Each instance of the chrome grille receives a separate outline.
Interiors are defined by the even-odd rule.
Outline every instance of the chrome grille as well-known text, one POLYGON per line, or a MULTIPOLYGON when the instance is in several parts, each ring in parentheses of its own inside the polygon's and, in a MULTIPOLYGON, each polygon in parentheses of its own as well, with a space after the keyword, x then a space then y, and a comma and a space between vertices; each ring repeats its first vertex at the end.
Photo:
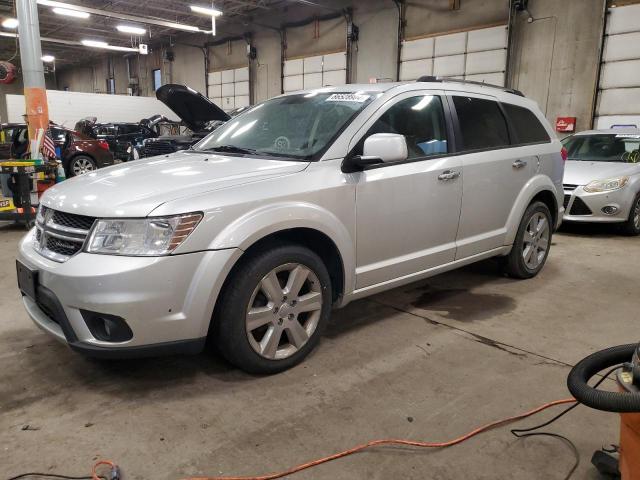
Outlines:
POLYGON ((34 240, 34 247, 41 255, 58 262, 64 262, 81 250, 95 219, 91 217, 67 213, 40 206, 36 221, 36 230, 34 240))
POLYGON ((580 185, 571 184, 563 184, 564 191, 573 191, 580 185))

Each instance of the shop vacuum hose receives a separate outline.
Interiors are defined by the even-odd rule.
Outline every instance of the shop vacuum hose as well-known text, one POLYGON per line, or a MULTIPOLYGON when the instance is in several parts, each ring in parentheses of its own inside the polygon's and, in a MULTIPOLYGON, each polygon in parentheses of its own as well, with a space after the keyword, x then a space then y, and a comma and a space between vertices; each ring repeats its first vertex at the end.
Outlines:
POLYGON ((588 381, 595 375, 602 370, 619 364, 630 363, 637 349, 640 353, 640 344, 629 344, 609 348, 590 355, 579 362, 571 371, 568 377, 567 384, 572 395, 581 403, 594 409, 609 412, 625 413, 640 412, 640 395, 629 392, 611 392, 594 389, 588 385, 588 381))

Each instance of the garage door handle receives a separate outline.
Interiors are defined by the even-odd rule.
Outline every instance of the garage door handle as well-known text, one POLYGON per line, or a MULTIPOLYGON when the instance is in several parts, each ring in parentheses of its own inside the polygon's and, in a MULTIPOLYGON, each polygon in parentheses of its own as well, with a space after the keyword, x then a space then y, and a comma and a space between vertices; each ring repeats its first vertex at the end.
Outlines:
POLYGON ((452 180, 459 177, 461 172, 457 171, 447 170, 438 176, 439 180, 443 181, 447 181, 452 180))
POLYGON ((516 160, 512 165, 515 169, 520 169, 526 166, 528 162, 520 160, 516 160))

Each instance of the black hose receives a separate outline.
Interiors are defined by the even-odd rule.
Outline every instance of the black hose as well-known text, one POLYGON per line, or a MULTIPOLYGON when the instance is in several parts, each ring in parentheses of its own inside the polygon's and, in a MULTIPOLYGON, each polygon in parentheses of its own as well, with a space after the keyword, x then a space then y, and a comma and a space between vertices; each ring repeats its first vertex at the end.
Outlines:
POLYGON ((616 392, 600 391, 589 386, 588 381, 597 373, 606 368, 631 361, 633 355, 639 344, 629 344, 614 347, 597 352, 581 360, 570 372, 567 381, 568 388, 572 395, 581 403, 592 408, 603 411, 623 413, 640 412, 640 395, 628 392, 616 392))

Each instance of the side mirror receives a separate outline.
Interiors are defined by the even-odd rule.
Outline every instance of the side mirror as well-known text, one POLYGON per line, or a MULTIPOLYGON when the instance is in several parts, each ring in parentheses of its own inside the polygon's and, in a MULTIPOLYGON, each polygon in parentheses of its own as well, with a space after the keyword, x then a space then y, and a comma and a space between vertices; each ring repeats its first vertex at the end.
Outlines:
POLYGON ((399 134, 383 133, 379 133, 370 136, 365 140, 363 150, 363 155, 352 157, 343 163, 342 172, 349 173, 363 170, 368 166, 385 163, 404 161, 408 158, 408 150, 405 137, 399 134))
POLYGON ((405 137, 399 134, 383 133, 380 133, 369 136, 365 141, 363 151, 363 157, 377 157, 384 163, 404 161, 408 158, 408 150, 405 137))

